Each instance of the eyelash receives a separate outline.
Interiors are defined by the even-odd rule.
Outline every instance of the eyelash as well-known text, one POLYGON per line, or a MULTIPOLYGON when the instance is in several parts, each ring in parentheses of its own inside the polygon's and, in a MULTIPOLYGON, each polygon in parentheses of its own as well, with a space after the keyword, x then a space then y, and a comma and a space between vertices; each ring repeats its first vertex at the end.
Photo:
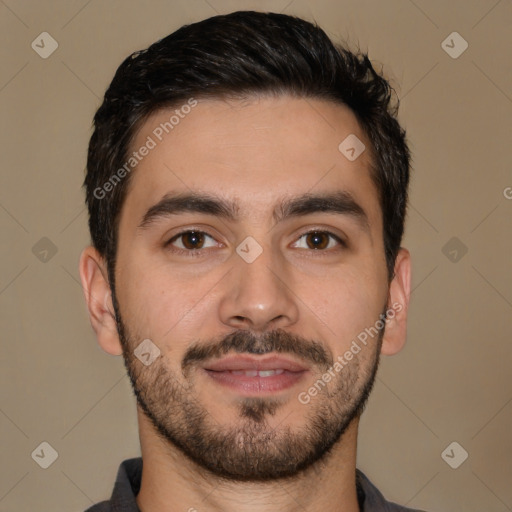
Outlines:
MULTIPOLYGON (((301 234, 296 240, 297 241, 309 234, 315 233, 327 235, 337 241, 342 248, 347 248, 348 246, 344 240, 330 231, 318 229, 312 229, 301 234)), ((176 234, 163 245, 166 248, 172 247, 172 242, 179 239, 182 236, 189 233, 198 233, 209 237, 215 240, 215 238, 207 232, 201 230, 187 229, 176 234)), ((180 255, 185 255, 189 257, 201 256, 203 252, 211 248, 190 249, 171 248, 170 251, 180 255)), ((311 251, 322 253, 333 251, 332 247, 331 249, 308 249, 311 251)))

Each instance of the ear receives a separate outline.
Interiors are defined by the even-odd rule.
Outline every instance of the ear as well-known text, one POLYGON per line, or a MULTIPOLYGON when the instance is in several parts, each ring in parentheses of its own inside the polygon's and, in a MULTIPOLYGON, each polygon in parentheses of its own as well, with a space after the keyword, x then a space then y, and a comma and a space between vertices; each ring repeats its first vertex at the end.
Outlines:
POLYGON ((90 320, 92 326, 95 332, 99 344, 104 351, 112 355, 122 355, 122 346, 118 334, 111 294, 111 291, 107 275, 106 266, 103 258, 94 247, 88 246, 82 251, 79 262, 79 271, 90 320))
POLYGON ((386 324, 382 344, 381 353, 385 355, 392 355, 397 353, 402 349, 406 341, 407 325, 407 317, 410 295, 411 271, 411 259, 409 251, 404 248, 400 248, 395 261, 394 272, 394 276, 389 286, 386 324))

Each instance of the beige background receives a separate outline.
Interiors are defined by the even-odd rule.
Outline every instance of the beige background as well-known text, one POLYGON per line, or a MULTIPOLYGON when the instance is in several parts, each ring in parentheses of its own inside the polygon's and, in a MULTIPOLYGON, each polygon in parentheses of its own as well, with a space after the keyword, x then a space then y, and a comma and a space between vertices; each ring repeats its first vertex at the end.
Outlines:
POLYGON ((232 0, 156 1, 58 1, 0 0, 1 75, 0 82, 1 150, 0 223, 2 231, 0 298, 2 337, 0 383, 1 394, 0 511, 80 511, 110 495, 120 461, 139 454, 135 402, 121 358, 107 355, 99 348, 88 320, 77 268, 79 253, 88 242, 87 219, 81 187, 93 113, 122 58, 189 22, 239 9, 269 10, 299 15, 318 22, 334 39, 344 38, 368 51, 373 63, 383 63, 401 98, 401 120, 408 132, 414 161, 410 208, 404 245, 412 251, 414 273, 408 344, 400 355, 383 359, 376 387, 362 421, 358 465, 390 500, 431 511, 498 512, 512 510, 512 383, 510 373, 512 349, 510 323, 512 311, 512 198, 511 144, 512 88, 512 2, 491 0, 446 2, 417 0, 369 1, 236 1, 232 0), (42 31, 49 32, 60 46, 48 59, 42 59, 30 46, 42 31), (460 468, 452 469, 440 455, 455 440, 470 454, 460 468), (30 454, 45 440, 59 453, 49 469, 41 469, 30 454), (470 44, 467 50, 455 60, 440 45, 455 30, 470 44), (42 237, 50 239, 58 252, 41 254, 42 237), (454 236, 458 246, 444 246, 454 236))

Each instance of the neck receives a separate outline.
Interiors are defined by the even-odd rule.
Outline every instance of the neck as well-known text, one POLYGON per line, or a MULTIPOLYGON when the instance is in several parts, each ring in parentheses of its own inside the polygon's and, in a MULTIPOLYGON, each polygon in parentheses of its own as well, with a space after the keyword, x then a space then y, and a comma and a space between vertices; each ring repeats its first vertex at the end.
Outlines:
POLYGON ((166 512, 177 511, 200 512, 266 512, 275 511, 288 512, 337 510, 345 512, 359 512, 355 479, 358 418, 353 421, 328 456, 294 477, 268 482, 244 482, 228 481, 206 471, 156 434, 152 425, 138 407, 139 430, 143 463, 141 487, 136 499, 140 512, 166 512))

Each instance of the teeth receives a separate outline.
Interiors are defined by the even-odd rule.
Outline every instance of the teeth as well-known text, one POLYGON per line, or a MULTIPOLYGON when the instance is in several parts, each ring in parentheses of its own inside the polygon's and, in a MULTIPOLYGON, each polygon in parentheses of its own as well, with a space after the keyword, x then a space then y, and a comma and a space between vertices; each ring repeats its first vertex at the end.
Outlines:
POLYGON ((255 370, 246 370, 248 371, 240 370, 236 370, 230 371, 234 375, 243 375, 249 377, 257 377, 255 376, 264 377, 268 377, 281 374, 285 371, 282 369, 277 369, 275 370, 263 370, 259 371, 255 370))

